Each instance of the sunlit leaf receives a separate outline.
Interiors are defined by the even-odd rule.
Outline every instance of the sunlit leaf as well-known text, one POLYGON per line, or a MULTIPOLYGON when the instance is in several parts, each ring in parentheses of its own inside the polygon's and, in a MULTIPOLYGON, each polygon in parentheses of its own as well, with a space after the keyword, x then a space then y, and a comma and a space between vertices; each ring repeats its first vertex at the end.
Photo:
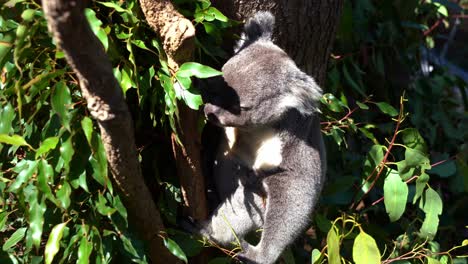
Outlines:
POLYGON ((86 264, 90 263, 89 260, 89 258, 93 250, 93 245, 91 241, 88 241, 88 240, 87 236, 83 236, 80 242, 80 244, 78 250, 78 257, 77 264, 86 264))
POLYGON ((8 250, 12 247, 14 246, 24 238, 27 229, 28 228, 24 227, 16 230, 6 241, 3 245, 2 247, 3 251, 7 251, 8 250))
POLYGON ((182 64, 176 74, 176 76, 181 77, 189 77, 194 76, 198 78, 207 78, 222 75, 222 72, 216 70, 208 66, 203 65, 195 62, 187 62, 183 64, 182 64))
POLYGON ((72 190, 69 183, 65 181, 62 185, 60 189, 57 191, 56 196, 62 208, 67 209, 70 205, 71 204, 70 195, 72 190))
POLYGON ((318 262, 321 258, 322 257, 321 252, 317 249, 313 249, 311 255, 311 264, 318 264, 318 262))
POLYGON ((33 161, 25 160, 24 163, 18 163, 16 167, 21 169, 17 176, 13 182, 8 189, 9 193, 10 192, 16 193, 32 176, 36 171, 38 163, 37 161, 33 161))
POLYGON ((50 233, 45 248, 44 252, 45 258, 45 263, 48 264, 52 263, 53 260, 55 256, 58 252, 60 248, 60 242, 62 238, 64 229, 67 223, 62 223, 55 226, 54 227, 50 233))
POLYGON ((186 263, 189 263, 185 254, 176 242, 169 238, 164 238, 164 244, 167 249, 175 256, 186 263))
POLYGON ((54 149, 58 143, 59 141, 59 137, 51 137, 46 139, 45 139, 37 150, 35 156, 36 159, 42 155, 42 154, 46 153, 52 149, 54 149))
POLYGON ((341 260, 340 251, 340 247, 338 235, 334 227, 332 227, 329 231, 327 235, 327 247, 328 259, 328 263, 333 264, 339 264, 341 263, 340 258, 341 260))
POLYGON ((380 252, 374 239, 363 231, 361 231, 356 237, 354 241, 353 250, 353 259, 356 264, 377 264, 381 263, 381 257, 380 252))
POLYGON ((39 248, 41 241, 42 234, 44 222, 44 214, 46 210, 46 206, 45 202, 41 202, 37 200, 37 196, 30 202, 29 215, 29 229, 28 233, 31 232, 31 236, 33 243, 33 245, 37 248, 39 248))
POLYGON ((0 134, 0 143, 11 144, 9 145, 20 146, 30 146, 25 140, 24 138, 18 135, 14 135, 10 136, 5 134, 0 134))
POLYGON ((443 205, 442 201, 439 195, 436 191, 429 187, 426 190, 424 197, 424 201, 422 209, 426 215, 423 223, 420 230, 420 237, 431 240, 435 237, 438 228, 439 222, 439 215, 442 213, 443 205))
POLYGON ((103 23, 96 17, 96 13, 91 9, 87 8, 85 10, 85 15, 88 21, 93 32, 103 45, 104 49, 107 50, 109 45, 108 42, 108 37, 104 29, 101 27, 103 23))

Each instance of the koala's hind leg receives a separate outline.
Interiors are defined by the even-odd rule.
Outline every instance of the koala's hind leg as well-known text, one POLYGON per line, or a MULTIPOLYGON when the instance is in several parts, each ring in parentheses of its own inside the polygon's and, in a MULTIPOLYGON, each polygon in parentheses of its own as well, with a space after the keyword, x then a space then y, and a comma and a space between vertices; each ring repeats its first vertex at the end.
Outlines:
POLYGON ((283 182, 276 182, 273 187, 267 189, 268 194, 262 235, 259 243, 255 246, 244 244, 242 253, 238 255, 238 258, 245 263, 250 263, 273 264, 279 257, 284 249, 307 227, 317 194, 306 191, 304 191, 308 183, 295 182, 290 182, 287 184, 283 182))
POLYGON ((236 237, 242 240, 245 235, 251 231, 260 228, 263 224, 263 217, 264 211, 263 198, 240 185, 231 196, 218 206, 211 218, 203 223, 200 233, 204 236, 215 242, 223 245, 227 245, 232 242, 236 242, 236 237))

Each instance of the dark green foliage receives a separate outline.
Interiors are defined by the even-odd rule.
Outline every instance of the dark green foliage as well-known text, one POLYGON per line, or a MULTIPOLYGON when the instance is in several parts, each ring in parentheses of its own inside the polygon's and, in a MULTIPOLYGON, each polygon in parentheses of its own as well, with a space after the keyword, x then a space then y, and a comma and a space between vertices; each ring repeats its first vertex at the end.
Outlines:
MULTIPOLYGON (((457 5, 448 1, 385 1, 355 0, 346 2, 336 40, 326 89, 329 93, 323 97, 323 128, 328 140, 329 179, 315 223, 319 226, 318 238, 329 240, 331 231, 322 230, 320 226, 324 219, 336 219, 338 223, 342 258, 360 263, 396 262, 405 259, 406 263, 417 263, 424 261, 431 263, 466 263, 466 259, 455 257, 467 255, 466 240, 466 217, 462 216, 467 209, 468 189, 466 130, 467 118, 466 94, 458 92, 467 90, 467 84, 443 67, 434 66, 434 70, 424 72, 421 66, 427 59, 427 50, 433 48, 434 38, 442 36, 432 25, 442 22, 440 28, 453 26, 450 16, 464 11, 457 5), (358 239, 352 229, 357 226, 376 239, 377 243, 358 239), (355 249, 360 244, 366 244, 368 251, 355 249), (346 240, 355 238, 354 249, 346 240), (362 256, 370 252, 372 256, 362 256)), ((311 240, 319 250, 324 251, 320 246, 311 240)))

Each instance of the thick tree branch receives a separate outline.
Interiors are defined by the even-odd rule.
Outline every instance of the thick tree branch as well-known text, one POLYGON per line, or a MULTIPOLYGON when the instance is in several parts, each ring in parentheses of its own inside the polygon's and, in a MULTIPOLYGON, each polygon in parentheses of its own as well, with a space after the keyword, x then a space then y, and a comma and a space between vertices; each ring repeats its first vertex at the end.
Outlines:
MULTIPOLYGON (((206 202, 204 177, 201 173, 201 159, 200 155, 201 143, 200 135, 198 131, 198 113, 189 109, 183 103, 179 104, 180 130, 179 136, 184 146, 175 146, 177 173, 181 184, 185 205, 186 213, 198 220, 207 218, 207 207, 206 202)), ((164 48, 168 56, 169 61, 169 65, 172 69, 176 70, 180 64, 191 59, 194 48, 194 41, 195 31, 194 27, 189 20, 184 17, 177 11, 169 0, 140 0, 141 7, 148 23, 162 39, 164 48)))
POLYGON ((170 0, 140 0, 140 5, 148 23, 152 28, 162 39, 164 49, 168 56, 169 62, 169 66, 176 69, 179 63, 189 60, 191 58, 194 47, 195 28, 190 21, 176 11, 170 0))
POLYGON ((52 32, 57 45, 64 51, 67 60, 78 76, 83 96, 93 117, 98 121, 105 150, 113 177, 124 197, 124 202, 129 212, 131 223, 135 223, 140 230, 141 236, 150 245, 150 256, 154 263, 175 263, 175 259, 164 246, 161 234, 164 228, 159 212, 153 201, 150 193, 144 182, 137 156, 134 140, 133 123, 119 85, 112 72, 112 67, 102 45, 92 32, 84 15, 84 8, 88 1, 78 0, 43 0, 43 6, 50 32, 52 32))

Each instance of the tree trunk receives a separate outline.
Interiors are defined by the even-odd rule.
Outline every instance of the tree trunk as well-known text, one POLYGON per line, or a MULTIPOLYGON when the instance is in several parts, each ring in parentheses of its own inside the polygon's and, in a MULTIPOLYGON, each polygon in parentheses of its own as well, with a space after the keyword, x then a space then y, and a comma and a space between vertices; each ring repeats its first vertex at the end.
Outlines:
POLYGON ((91 114, 97 121, 99 125, 102 139, 111 172, 114 180, 123 196, 124 203, 129 212, 129 222, 137 227, 141 236, 149 245, 151 260, 155 263, 176 263, 177 259, 165 248, 162 237, 164 228, 160 214, 144 181, 138 161, 134 138, 133 123, 121 89, 113 74, 111 65, 102 45, 92 31, 83 12, 87 1, 79 0, 44 0, 42 3, 49 30, 53 35, 58 46, 64 51, 66 59, 78 76, 81 90, 91 114))
POLYGON ((319 85, 323 86, 326 77, 327 65, 343 1, 339 0, 258 0, 247 1, 243 0, 217 0, 212 3, 231 19, 244 20, 258 11, 269 11, 273 13, 276 19, 274 35, 274 42, 288 53, 295 61, 300 68, 313 77, 319 85))

